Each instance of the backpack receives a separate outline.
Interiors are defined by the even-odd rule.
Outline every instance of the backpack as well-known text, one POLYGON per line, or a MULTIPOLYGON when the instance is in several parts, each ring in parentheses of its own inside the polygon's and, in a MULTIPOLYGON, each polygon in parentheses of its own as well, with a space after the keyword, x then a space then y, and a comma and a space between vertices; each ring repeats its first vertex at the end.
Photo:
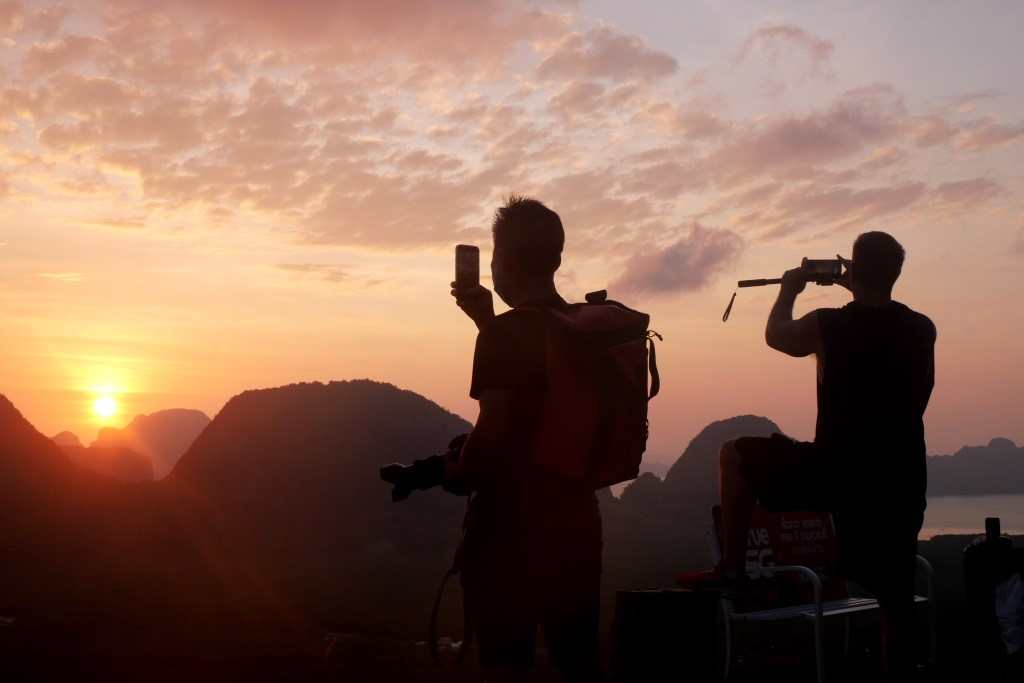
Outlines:
POLYGON ((558 309, 541 309, 547 317, 545 352, 545 371, 547 383, 532 449, 534 465, 549 473, 574 482, 585 482, 595 490, 637 478, 648 437, 648 403, 660 390, 654 342, 660 335, 648 329, 650 316, 608 299, 605 290, 588 294, 585 302, 558 309))

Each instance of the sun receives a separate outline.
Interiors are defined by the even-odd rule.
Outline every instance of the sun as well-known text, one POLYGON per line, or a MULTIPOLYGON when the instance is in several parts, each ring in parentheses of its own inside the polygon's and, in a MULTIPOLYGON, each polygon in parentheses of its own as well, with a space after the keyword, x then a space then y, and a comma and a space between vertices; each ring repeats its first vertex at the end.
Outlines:
POLYGON ((100 419, 107 420, 112 418, 118 413, 119 407, 117 400, 108 394, 95 399, 92 408, 93 414, 100 419))

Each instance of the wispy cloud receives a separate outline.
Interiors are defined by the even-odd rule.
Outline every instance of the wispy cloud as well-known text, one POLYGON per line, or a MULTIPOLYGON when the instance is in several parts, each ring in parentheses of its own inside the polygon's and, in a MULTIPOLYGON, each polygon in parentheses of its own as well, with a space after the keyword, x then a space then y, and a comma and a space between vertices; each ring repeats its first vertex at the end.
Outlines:
POLYGON ((303 263, 285 263, 276 265, 278 269, 298 277, 310 277, 332 283, 339 283, 349 281, 350 277, 348 270, 340 266, 325 264, 303 263))
POLYGON ((37 277, 66 284, 73 284, 81 282, 86 278, 79 272, 41 272, 37 274, 37 277))
POLYGON ((802 54, 807 60, 807 73, 816 76, 832 76, 831 61, 834 50, 834 42, 819 37, 800 27, 790 24, 776 24, 763 27, 753 32, 743 43, 736 58, 738 64, 757 56, 776 62, 787 49, 802 54))
POLYGON ((725 230, 708 228, 694 222, 678 239, 662 247, 654 246, 648 249, 641 249, 626 261, 621 275, 609 287, 614 291, 660 295, 698 290, 707 285, 717 273, 734 260, 743 249, 744 243, 738 234, 725 230))

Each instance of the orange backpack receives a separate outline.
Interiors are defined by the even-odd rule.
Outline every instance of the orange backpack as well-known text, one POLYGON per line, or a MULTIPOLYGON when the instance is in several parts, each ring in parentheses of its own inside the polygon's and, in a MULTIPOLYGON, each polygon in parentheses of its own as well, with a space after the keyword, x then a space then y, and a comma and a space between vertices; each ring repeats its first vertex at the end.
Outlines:
POLYGON ((546 372, 547 384, 532 450, 535 465, 550 473, 572 481, 583 481, 598 489, 637 478, 648 436, 648 403, 660 390, 654 342, 660 335, 648 329, 650 316, 608 299, 605 290, 586 295, 586 303, 573 304, 563 309, 542 309, 548 317, 546 345, 546 372))

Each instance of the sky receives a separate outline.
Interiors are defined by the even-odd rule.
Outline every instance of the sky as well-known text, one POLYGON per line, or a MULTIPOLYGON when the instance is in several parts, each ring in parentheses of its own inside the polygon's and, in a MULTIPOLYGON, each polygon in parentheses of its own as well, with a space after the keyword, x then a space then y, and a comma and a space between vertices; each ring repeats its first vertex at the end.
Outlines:
MULTIPOLYGON (((811 438, 815 416, 813 360, 783 357, 764 346, 763 328, 774 290, 741 290, 728 324, 720 317, 738 279, 776 276, 806 258, 847 255, 858 232, 883 228, 901 240, 909 255, 895 297, 932 318, 938 329, 936 389, 926 419, 929 452, 942 454, 1001 435, 1023 443, 1024 297, 1024 103, 1018 30, 1024 23, 1024 5, 1014 2, 665 2, 588 0, 292 0, 87 0, 63 3, 0 0, 0 390, 45 434, 70 429, 88 443, 100 426, 169 407, 199 408, 212 415, 241 390, 300 382, 372 378, 415 391, 472 420, 477 406, 467 395, 475 331, 448 296, 455 243, 478 243, 488 264, 492 212, 511 191, 536 196, 560 214, 568 235, 558 286, 570 300, 597 288, 653 317, 664 389, 651 408, 650 459, 672 461, 707 422, 747 413, 769 416, 795 438, 811 438), (115 395, 120 413, 104 421, 90 410, 94 400, 115 395)), ((846 304, 842 289, 809 287, 796 312, 846 304)))

